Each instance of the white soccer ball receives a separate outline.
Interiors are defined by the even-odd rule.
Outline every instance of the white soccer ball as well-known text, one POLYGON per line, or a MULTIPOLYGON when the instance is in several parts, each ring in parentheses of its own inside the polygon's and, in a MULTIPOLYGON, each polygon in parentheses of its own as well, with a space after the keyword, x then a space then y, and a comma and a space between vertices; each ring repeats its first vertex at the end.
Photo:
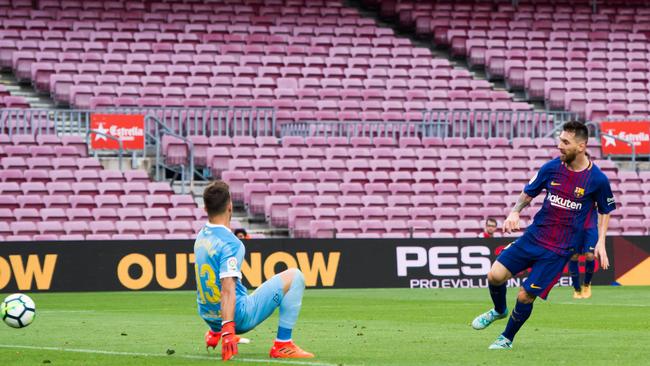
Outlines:
POLYGON ((19 293, 17 294, 13 294, 5 298, 0 307, 0 315, 2 316, 2 320, 9 326, 15 328, 22 328, 28 326, 33 322, 35 315, 35 303, 29 296, 19 293))

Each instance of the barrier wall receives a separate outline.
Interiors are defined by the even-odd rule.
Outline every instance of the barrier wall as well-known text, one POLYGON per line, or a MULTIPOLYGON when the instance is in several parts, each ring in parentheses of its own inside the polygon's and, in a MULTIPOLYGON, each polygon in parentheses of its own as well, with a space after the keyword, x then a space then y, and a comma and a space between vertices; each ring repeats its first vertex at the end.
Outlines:
MULTIPOLYGON (((510 240, 502 239, 336 239, 280 239, 249 240, 245 243, 247 251, 242 270, 246 287, 255 287, 278 272, 290 267, 297 267, 304 271, 307 287, 328 288, 431 288, 487 287, 486 276, 492 262, 510 240)), ((38 291, 195 290, 193 242, 185 240, 170 241, 46 242, 0 243, 0 292, 38 291)), ((617 237, 608 239, 608 251, 612 267, 605 272, 596 267, 594 284, 650 285, 650 237, 617 237)), ((570 278, 566 269, 558 285, 570 286, 570 278)), ((526 274, 510 281, 509 286, 518 286, 526 274)))

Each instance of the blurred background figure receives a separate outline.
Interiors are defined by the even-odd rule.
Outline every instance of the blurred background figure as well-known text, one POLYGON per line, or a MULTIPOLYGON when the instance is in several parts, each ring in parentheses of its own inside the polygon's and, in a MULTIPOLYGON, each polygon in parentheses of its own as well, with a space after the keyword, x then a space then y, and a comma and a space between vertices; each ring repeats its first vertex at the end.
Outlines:
POLYGON ((494 237, 494 234, 497 228, 497 222, 494 218, 490 217, 489 216, 486 220, 485 224, 485 228, 483 232, 479 234, 480 239, 481 238, 490 238, 494 237))
POLYGON ((250 234, 249 236, 245 229, 241 228, 239 228, 234 230, 234 235, 241 240, 246 239, 251 239, 250 234))

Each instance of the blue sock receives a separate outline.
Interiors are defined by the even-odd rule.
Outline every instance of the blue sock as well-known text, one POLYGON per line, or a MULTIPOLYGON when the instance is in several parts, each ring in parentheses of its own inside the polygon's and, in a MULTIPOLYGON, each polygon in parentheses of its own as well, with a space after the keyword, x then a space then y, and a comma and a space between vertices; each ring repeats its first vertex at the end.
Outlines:
POLYGON ((507 325, 505 331, 501 334, 512 342, 516 334, 529 317, 532 311, 533 303, 527 304, 522 303, 517 301, 516 305, 511 314, 507 325))
POLYGON ((590 285, 594 271, 595 266, 595 262, 596 261, 592 260, 591 261, 587 260, 586 262, 585 260, 585 275, 584 282, 586 285, 590 285))
POLYGON ((303 294, 305 287, 304 276, 299 270, 295 270, 294 278, 289 289, 283 298, 280 304, 279 317, 278 340, 287 341, 291 339, 291 332, 295 325, 301 308, 303 294))
POLYGON ((292 329, 290 329, 282 327, 278 327, 278 329, 276 339, 279 341, 287 341, 291 340, 292 336, 292 329))
POLYGON ((572 284, 576 292, 581 290, 580 278, 578 260, 570 260, 569 263, 569 270, 572 280, 572 284))
POLYGON ((490 295, 494 304, 494 308, 498 313, 503 314, 506 310, 506 294, 507 288, 505 283, 501 285, 496 285, 488 284, 489 292, 490 290, 490 295))

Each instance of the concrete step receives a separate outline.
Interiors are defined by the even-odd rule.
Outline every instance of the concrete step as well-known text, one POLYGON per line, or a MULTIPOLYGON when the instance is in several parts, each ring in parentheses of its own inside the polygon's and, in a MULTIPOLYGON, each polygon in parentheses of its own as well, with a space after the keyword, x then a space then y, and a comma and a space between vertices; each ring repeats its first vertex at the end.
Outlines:
POLYGON ((35 90, 30 83, 20 83, 11 72, 3 71, 0 74, 0 84, 4 85, 6 90, 13 96, 21 96, 25 98, 32 108, 38 108, 51 109, 56 107, 53 101, 48 95, 44 95, 35 90))

